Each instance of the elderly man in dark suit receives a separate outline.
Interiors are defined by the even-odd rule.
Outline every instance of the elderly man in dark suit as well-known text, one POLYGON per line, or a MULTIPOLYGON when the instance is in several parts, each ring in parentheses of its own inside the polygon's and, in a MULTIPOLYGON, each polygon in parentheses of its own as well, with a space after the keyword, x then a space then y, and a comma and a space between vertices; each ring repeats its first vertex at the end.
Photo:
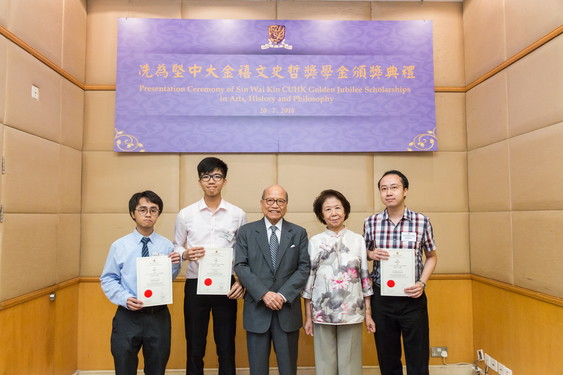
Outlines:
POLYGON ((295 375, 297 371, 297 361, 299 330, 302 326, 302 317, 300 293, 306 283, 310 269, 307 234, 305 229, 282 219, 287 211, 288 194, 280 185, 273 185, 264 190, 260 203, 264 218, 240 227, 235 249, 235 271, 246 292, 244 299, 244 327, 247 332, 247 345, 251 375, 263 375, 269 373, 269 358, 271 342, 273 342, 280 375, 295 375))

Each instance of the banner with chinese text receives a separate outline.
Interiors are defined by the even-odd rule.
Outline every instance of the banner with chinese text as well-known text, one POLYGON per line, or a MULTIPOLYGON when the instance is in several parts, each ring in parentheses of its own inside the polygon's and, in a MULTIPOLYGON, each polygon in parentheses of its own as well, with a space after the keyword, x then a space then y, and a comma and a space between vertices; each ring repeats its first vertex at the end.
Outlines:
POLYGON ((202 152, 227 153, 427 151, 437 151, 433 72, 432 27, 431 21, 356 21, 220 20, 144 19, 119 19, 114 150, 124 152, 202 152))

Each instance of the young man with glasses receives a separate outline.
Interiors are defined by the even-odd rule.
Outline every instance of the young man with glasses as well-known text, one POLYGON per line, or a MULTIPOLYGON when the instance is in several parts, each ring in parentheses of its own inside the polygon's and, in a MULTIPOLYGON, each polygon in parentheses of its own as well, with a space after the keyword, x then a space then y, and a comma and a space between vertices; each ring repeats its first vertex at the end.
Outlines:
POLYGON ((111 350, 114 360, 116 375, 128 375, 137 373, 138 353, 142 346, 145 363, 145 374, 164 375, 170 353, 171 337, 171 320, 167 305, 143 307, 143 302, 137 298, 137 276, 136 259, 139 257, 161 255, 172 259, 172 279, 176 277, 180 270, 180 257, 169 240, 155 233, 154 226, 163 208, 163 203, 160 197, 152 191, 145 191, 134 194, 129 202, 129 214, 136 224, 134 232, 112 243, 100 280, 102 289, 110 301, 118 306, 113 322, 111 338, 111 350))
MULTIPOLYGON (((409 186, 408 178, 400 171, 392 170, 384 173, 378 183, 380 198, 386 209, 382 212, 367 218, 364 224, 364 235, 368 259, 375 261, 371 277, 373 281, 372 315, 376 325, 375 340, 381 373, 383 375, 402 375, 401 350, 401 337, 402 335, 408 375, 429 375, 429 328, 426 296, 424 290, 437 262, 436 247, 433 236, 432 226, 428 217, 408 209, 405 204, 409 186), (403 289, 406 296, 381 296, 381 261, 390 259, 389 249, 411 249, 414 253, 415 273, 414 284, 403 289), (425 259, 423 263, 423 252, 425 259)), ((393 287, 393 279, 386 286, 393 287)))
POLYGON ((203 199, 181 210, 176 219, 174 245, 176 249, 182 255, 182 259, 189 262, 187 266, 184 305, 185 331, 187 346, 187 356, 186 375, 203 375, 206 344, 210 313, 213 317, 213 329, 219 364, 219 375, 235 375, 235 341, 237 314, 237 298, 242 297, 244 290, 240 283, 232 276, 231 280, 232 288, 226 296, 218 295, 197 295, 197 281, 200 258, 204 256, 206 248, 233 248, 238 230, 247 221, 245 211, 223 200, 221 192, 227 181, 228 166, 221 160, 214 157, 209 157, 202 160, 197 166, 198 182, 203 192, 203 199))
POLYGON ((308 279, 310 268, 307 233, 305 229, 283 219, 287 210, 288 196, 284 188, 277 184, 264 189, 260 203, 264 218, 246 225, 240 229, 236 245, 235 271, 246 289, 243 318, 244 327, 247 332, 247 348, 251 375, 264 375, 269 373, 269 358, 272 342, 275 350, 280 375, 295 375, 297 371, 297 363, 299 330, 302 326, 301 298, 300 294, 308 279))

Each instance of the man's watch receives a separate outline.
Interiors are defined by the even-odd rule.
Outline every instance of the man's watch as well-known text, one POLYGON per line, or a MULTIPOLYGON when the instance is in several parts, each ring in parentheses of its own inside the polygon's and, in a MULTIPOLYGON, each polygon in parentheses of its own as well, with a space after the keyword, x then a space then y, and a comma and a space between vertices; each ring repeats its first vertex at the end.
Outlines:
POLYGON ((426 283, 419 279, 419 280, 416 281, 422 283, 423 287, 424 290, 426 287, 426 283))

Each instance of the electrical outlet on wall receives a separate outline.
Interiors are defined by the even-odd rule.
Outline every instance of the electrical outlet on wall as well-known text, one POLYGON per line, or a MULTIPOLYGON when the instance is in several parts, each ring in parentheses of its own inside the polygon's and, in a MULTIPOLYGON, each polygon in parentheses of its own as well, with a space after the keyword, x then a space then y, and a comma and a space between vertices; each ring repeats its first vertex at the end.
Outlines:
POLYGON ((34 99, 39 100, 39 87, 35 85, 32 85, 31 92, 31 97, 34 99))
POLYGON ((484 353, 483 349, 479 349, 478 351, 477 349, 477 360, 479 361, 483 361, 485 360, 484 353))
POLYGON ((496 359, 495 361, 495 359, 491 357, 490 361, 491 365, 489 367, 493 370, 497 372, 498 372, 498 363, 496 359))
POLYGON ((447 357, 447 347, 443 346, 444 347, 431 347, 431 356, 434 357, 443 357, 443 358, 447 357))
POLYGON ((485 353, 484 356, 485 365, 488 367, 491 367, 491 359, 492 359, 489 355, 485 353))
POLYGON ((501 363, 498 363, 498 374, 501 375, 512 375, 512 370, 511 370, 507 367, 501 363))

